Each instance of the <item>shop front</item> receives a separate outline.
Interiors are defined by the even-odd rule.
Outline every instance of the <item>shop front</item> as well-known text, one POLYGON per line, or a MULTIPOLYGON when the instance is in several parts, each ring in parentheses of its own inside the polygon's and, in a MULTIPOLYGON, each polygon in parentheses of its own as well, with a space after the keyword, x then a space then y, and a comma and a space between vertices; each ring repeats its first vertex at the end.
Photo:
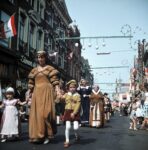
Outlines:
POLYGON ((1 48, 0 51, 0 81, 1 87, 2 89, 7 87, 9 86, 16 87, 17 71, 17 58, 18 58, 15 54, 11 53, 8 53, 8 51, 5 52, 1 51, 1 48))
POLYGON ((35 61, 33 59, 32 61, 26 58, 25 59, 23 55, 22 58, 19 60, 18 65, 17 71, 18 73, 18 78, 16 82, 17 87, 21 87, 23 89, 27 89, 28 76, 32 68, 34 68, 36 65, 35 61))

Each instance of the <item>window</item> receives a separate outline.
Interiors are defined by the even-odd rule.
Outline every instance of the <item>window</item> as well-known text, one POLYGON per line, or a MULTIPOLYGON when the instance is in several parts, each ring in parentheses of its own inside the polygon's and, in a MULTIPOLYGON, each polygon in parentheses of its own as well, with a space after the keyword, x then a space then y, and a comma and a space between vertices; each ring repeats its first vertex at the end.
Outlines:
POLYGON ((62 55, 58 57, 58 65, 62 68, 64 69, 64 59, 63 55, 62 55))
POLYGON ((31 0, 31 5, 34 9, 34 0, 31 0))
POLYGON ((40 2, 41 1, 37 0, 37 9, 36 9, 41 18, 44 19, 44 10, 45 4, 40 2))
POLYGON ((34 32, 35 27, 31 22, 30 26, 30 30, 29 43, 29 49, 32 50, 34 46, 33 46, 34 32))
POLYGON ((7 0, 11 3, 14 4, 14 0, 7 0))
POLYGON ((39 0, 37 0, 37 12, 39 12, 39 8, 40 4, 39 0))
MULTIPOLYGON (((65 31, 62 29, 64 28, 58 27, 56 30, 57 33, 60 38, 66 37, 65 36, 65 31)), ((63 41, 65 41, 64 38, 63 41)))
POLYGON ((31 60, 34 58, 35 52, 36 51, 35 44, 36 39, 35 34, 35 24, 31 22, 30 24, 29 31, 29 38, 28 36, 29 40, 29 56, 31 60))
POLYGON ((38 32, 37 39, 37 49, 40 50, 42 49, 42 38, 43 34, 42 31, 39 30, 38 32))
POLYGON ((25 22, 25 17, 22 15, 20 15, 20 23, 19 36, 20 40, 24 41, 23 40, 24 36, 24 32, 25 22))
POLYGON ((58 26, 58 24, 56 20, 54 18, 53 23, 53 27, 55 31, 58 26))
POLYGON ((123 94, 122 97, 123 100, 127 100, 127 95, 125 94, 123 94))
POLYGON ((25 0, 28 1, 30 5, 34 8, 34 0, 25 0))
POLYGON ((18 29, 18 45, 17 49, 22 53, 24 54, 28 54, 28 48, 29 44, 27 43, 28 41, 28 33, 29 33, 28 29, 29 31, 28 26, 28 19, 25 13, 20 9, 19 14, 20 14, 19 17, 18 24, 19 22, 18 29))
POLYGON ((58 66, 62 67, 60 66, 62 66, 62 61, 60 55, 58 58, 58 66))
POLYGON ((48 51, 52 51, 52 39, 49 35, 48 42, 48 51))
POLYGON ((49 13, 48 18, 48 22, 51 26, 52 28, 53 26, 53 20, 52 15, 53 14, 49 13))
MULTIPOLYGON (((0 11, 0 20, 1 24, 0 25, 1 25, 9 20, 10 16, 5 13, 4 11, 0 11)), ((2 38, 0 38, 0 45, 4 46, 5 47, 9 47, 10 43, 10 40, 11 38, 6 39, 2 38)))
POLYGON ((23 52, 24 52, 25 48, 24 50, 24 43, 25 45, 24 41, 24 37, 25 31, 24 33, 25 29, 25 23, 26 17, 22 14, 20 15, 19 26, 19 50, 23 52))
POLYGON ((40 8, 39 13, 42 18, 43 16, 43 5, 40 4, 40 8))
POLYGON ((65 37, 65 35, 64 30, 61 29, 59 33, 59 35, 61 38, 65 37))

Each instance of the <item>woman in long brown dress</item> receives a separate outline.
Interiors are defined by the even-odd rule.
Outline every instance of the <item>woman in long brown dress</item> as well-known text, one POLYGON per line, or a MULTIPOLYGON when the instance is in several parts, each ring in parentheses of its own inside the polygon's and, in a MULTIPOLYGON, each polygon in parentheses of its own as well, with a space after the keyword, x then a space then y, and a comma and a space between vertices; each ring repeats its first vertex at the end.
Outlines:
POLYGON ((90 96, 90 112, 89 123, 91 127, 103 127, 104 125, 104 99, 103 95, 99 89, 99 87, 98 86, 94 86, 94 87, 90 96))
POLYGON ((29 134, 30 142, 39 143, 37 142, 42 142, 45 144, 49 143, 49 139, 53 137, 56 132, 56 127, 55 104, 54 100, 59 91, 59 86, 58 71, 50 65, 46 65, 46 55, 45 51, 38 51, 37 56, 38 61, 39 65, 31 71, 28 77, 29 77, 29 82, 28 86, 31 90, 32 87, 33 89, 30 114, 29 119, 29 134))

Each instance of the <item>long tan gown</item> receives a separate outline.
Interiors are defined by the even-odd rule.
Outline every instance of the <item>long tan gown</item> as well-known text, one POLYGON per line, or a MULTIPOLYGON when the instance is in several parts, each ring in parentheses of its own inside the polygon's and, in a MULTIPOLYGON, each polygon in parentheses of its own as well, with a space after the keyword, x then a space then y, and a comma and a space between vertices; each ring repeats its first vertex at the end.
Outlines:
POLYGON ((55 119, 56 121, 55 112, 55 102, 54 104, 55 97, 55 93, 54 86, 59 84, 59 80, 57 76, 58 72, 57 70, 52 67, 48 65, 41 71, 38 70, 38 67, 33 69, 32 70, 29 75, 29 87, 33 87, 34 88, 33 90, 31 106, 29 121, 29 134, 30 140, 42 139, 46 137, 50 137, 49 138, 55 134, 56 132, 56 128, 55 119))
POLYGON ((89 122, 90 126, 95 127, 103 127, 104 125, 104 98, 102 93, 98 91, 99 92, 96 92, 92 90, 92 92, 90 96, 90 111, 89 122))

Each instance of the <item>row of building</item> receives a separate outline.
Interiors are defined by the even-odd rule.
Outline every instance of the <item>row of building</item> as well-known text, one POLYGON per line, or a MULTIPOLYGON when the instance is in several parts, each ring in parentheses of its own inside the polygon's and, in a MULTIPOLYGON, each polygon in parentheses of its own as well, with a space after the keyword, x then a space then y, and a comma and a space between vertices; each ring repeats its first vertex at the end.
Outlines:
POLYGON ((139 40, 137 46, 137 54, 134 59, 134 61, 133 68, 131 68, 130 73, 130 78, 129 83, 123 84, 125 83, 118 83, 119 86, 117 86, 118 90, 116 92, 114 96, 114 99, 119 101, 122 102, 129 102, 132 98, 132 97, 137 95, 137 94, 140 89, 140 87, 144 87, 148 89, 148 43, 144 38, 143 40, 139 40))
POLYGON ((90 84, 93 84, 93 76, 90 71, 90 67, 87 59, 83 58, 81 55, 81 51, 82 47, 79 38, 69 40, 65 40, 64 37, 80 37, 80 32, 77 25, 73 24, 72 20, 69 14, 64 0, 0 0, 0 24, 5 23, 9 19, 12 14, 15 14, 15 22, 17 30, 17 36, 12 37, 8 39, 0 38, 0 76, 1 86, 4 87, 11 83, 15 87, 20 86, 27 87, 27 78, 28 74, 32 68, 36 66, 36 52, 39 50, 45 50, 49 54, 48 64, 52 65, 60 71, 61 75, 61 79, 65 82, 73 78, 80 82, 81 77, 88 80, 90 84), (57 55, 50 55, 54 53, 55 51, 57 55))
POLYGON ((138 90, 140 85, 142 85, 146 87, 148 84, 148 41, 147 43, 146 39, 142 39, 144 40, 139 40, 138 43, 138 54, 136 58, 135 56, 134 67, 134 71, 131 72, 131 76, 134 77, 131 79, 133 79, 132 81, 134 86, 133 86, 135 90, 138 90))

